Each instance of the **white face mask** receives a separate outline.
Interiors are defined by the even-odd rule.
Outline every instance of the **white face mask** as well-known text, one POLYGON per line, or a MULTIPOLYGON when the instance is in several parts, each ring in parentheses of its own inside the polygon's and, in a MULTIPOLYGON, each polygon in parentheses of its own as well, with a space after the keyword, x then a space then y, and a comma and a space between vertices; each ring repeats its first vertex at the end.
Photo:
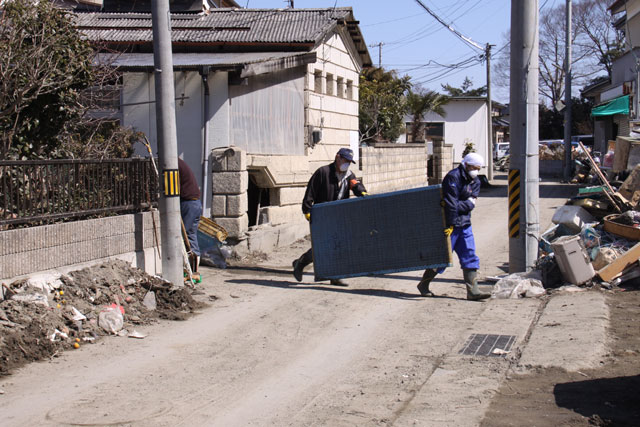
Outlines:
POLYGON ((347 172, 349 168, 350 163, 349 162, 345 162, 340 165, 339 170, 342 172, 347 172))
POLYGON ((472 171, 467 171, 471 178, 474 179, 478 176, 479 172, 478 170, 470 170, 472 171))

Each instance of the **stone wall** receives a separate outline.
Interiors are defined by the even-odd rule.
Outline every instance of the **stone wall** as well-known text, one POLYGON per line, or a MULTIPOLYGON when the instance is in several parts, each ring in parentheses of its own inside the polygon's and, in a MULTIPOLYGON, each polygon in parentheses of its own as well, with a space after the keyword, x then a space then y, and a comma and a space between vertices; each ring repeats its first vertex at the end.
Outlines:
POLYGON ((363 183, 370 193, 381 193, 418 187, 427 185, 427 152, 425 144, 381 144, 360 148, 360 159, 362 178, 363 183))
POLYGON ((247 191, 248 187, 248 177, 246 152, 238 148, 233 147, 212 150, 212 190, 213 194, 211 210, 211 214, 216 223, 223 227, 228 233, 230 238, 239 238, 248 228, 248 217, 247 213, 248 205, 247 191))
MULTIPOLYGON (((141 213, 33 227, 12 230, 0 231, 0 279, 7 279, 23 275, 55 269, 59 269, 81 264, 94 262, 114 257, 121 258, 131 262, 133 266, 140 268, 152 274, 158 274, 161 270, 161 263, 155 247, 152 216, 150 212, 141 213)), ((160 239, 160 225, 159 214, 154 212, 158 239, 160 239)))

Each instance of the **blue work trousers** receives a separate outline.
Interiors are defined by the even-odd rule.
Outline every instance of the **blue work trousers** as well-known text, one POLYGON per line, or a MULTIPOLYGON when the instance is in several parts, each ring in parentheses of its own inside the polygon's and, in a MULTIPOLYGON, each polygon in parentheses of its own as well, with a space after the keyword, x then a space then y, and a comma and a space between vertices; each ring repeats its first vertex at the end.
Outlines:
POLYGON ((180 200, 180 208, 182 220, 184 224, 191 250, 195 255, 199 256, 201 255, 197 238, 197 232, 199 223, 199 219, 202 213, 202 205, 200 200, 180 200))
MULTIPOLYGON (((454 227, 450 237, 452 250, 457 254, 462 268, 466 269, 479 270, 479 259, 477 255, 473 233, 471 225, 468 225, 463 227, 454 227)), ((441 274, 446 268, 446 267, 438 269, 438 273, 441 274)))

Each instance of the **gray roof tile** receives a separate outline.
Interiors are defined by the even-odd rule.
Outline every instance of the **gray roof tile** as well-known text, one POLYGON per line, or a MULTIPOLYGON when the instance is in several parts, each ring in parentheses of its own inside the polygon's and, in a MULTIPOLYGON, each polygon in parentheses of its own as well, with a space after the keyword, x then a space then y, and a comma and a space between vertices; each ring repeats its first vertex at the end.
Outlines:
MULTIPOLYGON (((337 20, 349 21, 354 19, 351 8, 332 8, 330 9, 214 9, 208 15, 200 14, 172 14, 172 41, 179 43, 256 43, 275 44, 288 43, 300 44, 315 43, 335 25, 337 20)), ((152 27, 151 14, 139 13, 77 13, 76 18, 76 26, 90 41, 144 43, 152 41, 152 27)))

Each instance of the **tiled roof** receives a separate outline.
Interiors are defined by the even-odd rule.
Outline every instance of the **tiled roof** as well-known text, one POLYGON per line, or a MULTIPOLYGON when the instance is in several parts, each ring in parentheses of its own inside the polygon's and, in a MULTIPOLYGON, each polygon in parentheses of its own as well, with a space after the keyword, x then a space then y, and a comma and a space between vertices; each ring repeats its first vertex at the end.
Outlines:
MULTIPOLYGON (((328 9, 214 9, 208 14, 171 14, 172 37, 173 43, 204 44, 315 44, 340 21, 348 25, 350 33, 354 34, 353 29, 357 29, 358 36, 361 36, 353 17, 351 8, 332 8, 328 9)), ((76 26, 90 40, 111 43, 152 43, 152 27, 151 14, 145 13, 76 13, 76 26)))

